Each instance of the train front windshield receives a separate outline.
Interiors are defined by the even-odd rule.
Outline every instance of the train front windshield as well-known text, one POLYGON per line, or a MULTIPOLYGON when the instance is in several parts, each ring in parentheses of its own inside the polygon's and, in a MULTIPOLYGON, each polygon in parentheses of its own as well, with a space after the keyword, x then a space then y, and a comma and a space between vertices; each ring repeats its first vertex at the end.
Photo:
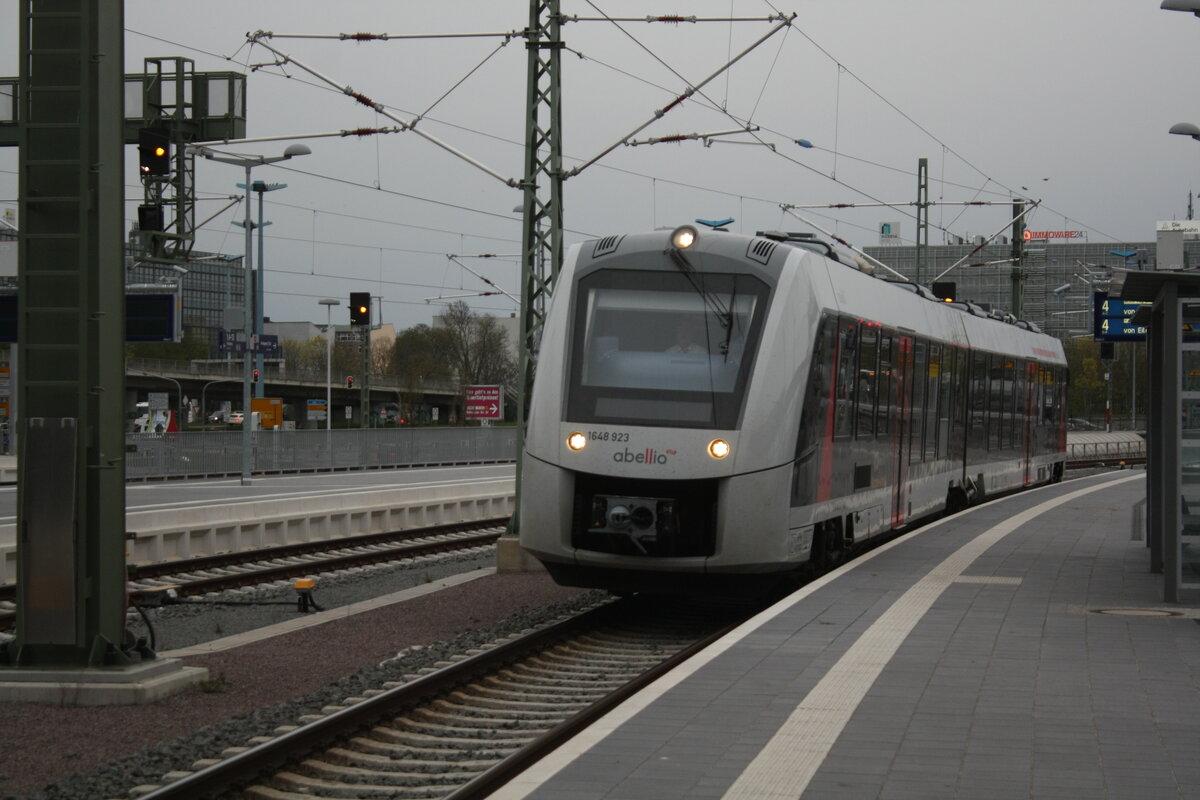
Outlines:
POLYGON ((712 274, 627 270, 600 270, 580 280, 573 331, 571 376, 567 412, 569 421, 580 422, 727 429, 735 429, 766 311, 770 288, 756 277, 744 274, 712 274))

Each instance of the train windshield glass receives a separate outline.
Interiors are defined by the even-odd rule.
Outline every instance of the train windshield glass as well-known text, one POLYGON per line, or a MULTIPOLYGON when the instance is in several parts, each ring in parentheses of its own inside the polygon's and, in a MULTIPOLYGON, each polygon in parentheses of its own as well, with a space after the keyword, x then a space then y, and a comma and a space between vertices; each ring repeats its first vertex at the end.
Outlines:
POLYGON ((568 415, 572 421, 731 429, 735 427, 768 299, 770 287, 753 276, 742 274, 695 274, 690 277, 678 272, 603 270, 581 279, 576 309, 568 415))

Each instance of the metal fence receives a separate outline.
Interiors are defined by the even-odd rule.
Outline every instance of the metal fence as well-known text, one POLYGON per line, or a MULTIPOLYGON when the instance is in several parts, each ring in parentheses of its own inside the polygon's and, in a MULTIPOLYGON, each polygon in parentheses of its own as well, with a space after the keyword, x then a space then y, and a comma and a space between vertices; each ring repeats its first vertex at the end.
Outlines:
MULTIPOLYGON (((468 428, 464 427, 321 430, 265 430, 253 432, 252 473, 302 472, 473 463, 502 463, 516 460, 516 429, 511 427, 468 428)), ((204 431, 157 434, 126 434, 126 480, 136 480, 241 474, 242 464, 242 431, 204 431)))

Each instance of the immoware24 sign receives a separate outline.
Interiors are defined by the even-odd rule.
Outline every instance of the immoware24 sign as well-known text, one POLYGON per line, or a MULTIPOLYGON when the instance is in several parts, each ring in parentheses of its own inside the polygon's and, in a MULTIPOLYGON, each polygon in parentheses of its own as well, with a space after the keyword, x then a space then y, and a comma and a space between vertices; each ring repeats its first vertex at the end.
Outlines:
POLYGON ((465 401, 465 415, 467 419, 494 420, 499 420, 503 418, 503 386, 476 385, 467 387, 465 401))

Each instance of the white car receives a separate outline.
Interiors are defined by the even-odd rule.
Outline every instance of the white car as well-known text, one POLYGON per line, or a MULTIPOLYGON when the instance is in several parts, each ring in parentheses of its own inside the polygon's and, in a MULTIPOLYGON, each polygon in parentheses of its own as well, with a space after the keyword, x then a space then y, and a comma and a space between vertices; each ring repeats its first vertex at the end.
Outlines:
POLYGON ((238 425, 243 423, 244 419, 244 413, 240 411, 233 411, 230 415, 228 422, 232 424, 238 425))

